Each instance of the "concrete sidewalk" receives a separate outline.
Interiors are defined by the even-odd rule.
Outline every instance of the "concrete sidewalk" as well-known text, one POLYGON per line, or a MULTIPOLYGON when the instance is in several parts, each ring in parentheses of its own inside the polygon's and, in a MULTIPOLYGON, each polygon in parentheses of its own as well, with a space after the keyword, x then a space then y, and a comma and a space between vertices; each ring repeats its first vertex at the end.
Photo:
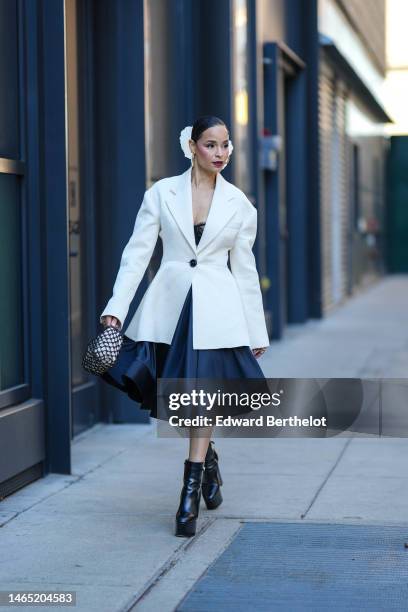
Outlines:
POLYGON ((260 361, 265 374, 269 377, 340 378, 354 377, 361 378, 408 378, 408 275, 392 275, 369 287, 321 320, 310 320, 305 324, 289 326, 286 330, 282 341, 274 341, 260 361))
MULTIPOLYGON (((153 425, 98 425, 73 441, 73 473, 69 476, 50 474, 0 502, 0 590, 74 590, 78 596, 75 610, 109 612, 131 610, 172 611, 213 561, 217 559, 246 522, 261 521, 270 523, 396 525, 405 526, 408 540, 407 440, 350 438, 312 439, 218 439, 216 443, 224 479, 222 507, 209 512, 202 503, 197 535, 192 539, 184 540, 173 535, 174 522, 181 486, 183 462, 186 456, 187 440, 158 438, 153 425)), ((267 377, 375 376, 403 376, 404 364, 408 363, 408 329, 405 323, 408 300, 408 280, 403 277, 387 279, 358 297, 327 319, 292 330, 283 342, 273 344, 261 363, 267 377)))
POLYGON ((185 440, 158 439, 150 426, 108 425, 97 427, 73 443, 74 468, 71 476, 50 475, 7 498, 0 505, 1 537, 0 590, 76 590, 78 610, 109 612, 131 609, 136 601, 138 610, 171 611, 207 568, 221 553, 245 521, 376 524, 406 525, 408 533, 407 441, 403 439, 270 439, 218 439, 217 446, 222 464, 224 504, 214 512, 201 507, 198 535, 190 541, 173 536, 174 518, 181 486, 182 464, 185 457, 185 440))

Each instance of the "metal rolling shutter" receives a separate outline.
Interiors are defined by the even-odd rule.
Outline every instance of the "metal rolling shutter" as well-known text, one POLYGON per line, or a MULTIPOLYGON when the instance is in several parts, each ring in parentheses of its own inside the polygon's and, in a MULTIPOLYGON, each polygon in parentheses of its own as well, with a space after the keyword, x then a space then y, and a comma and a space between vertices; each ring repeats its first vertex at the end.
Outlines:
POLYGON ((321 246, 322 300, 322 306, 323 314, 332 306, 332 294, 331 273, 332 261, 331 242, 330 238, 331 234, 331 209, 330 205, 331 181, 331 159, 332 119, 333 97, 333 84, 332 73, 326 64, 322 62, 321 64, 319 84, 319 127, 320 167, 320 206, 321 238, 322 242, 321 246))
POLYGON ((346 95, 344 87, 336 80, 332 70, 323 60, 321 66, 319 86, 319 113, 320 130, 319 137, 320 155, 321 191, 320 195, 321 203, 320 212, 321 216, 322 262, 322 305, 324 314, 344 299, 347 294, 347 243, 348 209, 346 131, 345 121, 346 95))
POLYGON ((339 285, 339 301, 346 299, 348 295, 348 256, 349 242, 348 240, 350 207, 349 170, 346 125, 346 90, 342 81, 337 81, 336 86, 336 121, 338 138, 337 161, 337 166, 338 170, 336 180, 336 188, 338 192, 339 211, 340 241, 339 265, 341 277, 339 285))

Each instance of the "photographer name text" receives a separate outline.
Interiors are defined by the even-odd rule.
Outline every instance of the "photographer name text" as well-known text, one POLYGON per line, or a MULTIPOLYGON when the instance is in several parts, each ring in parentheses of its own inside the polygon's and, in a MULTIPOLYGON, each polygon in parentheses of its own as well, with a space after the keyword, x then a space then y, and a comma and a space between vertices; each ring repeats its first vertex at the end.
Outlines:
POLYGON ((284 418, 278 418, 273 415, 260 415, 256 417, 235 417, 218 415, 214 417, 206 416, 197 416, 190 418, 173 415, 169 417, 169 423, 171 426, 198 427, 218 426, 229 427, 326 427, 326 417, 312 417, 314 416, 304 417, 292 416, 284 418))

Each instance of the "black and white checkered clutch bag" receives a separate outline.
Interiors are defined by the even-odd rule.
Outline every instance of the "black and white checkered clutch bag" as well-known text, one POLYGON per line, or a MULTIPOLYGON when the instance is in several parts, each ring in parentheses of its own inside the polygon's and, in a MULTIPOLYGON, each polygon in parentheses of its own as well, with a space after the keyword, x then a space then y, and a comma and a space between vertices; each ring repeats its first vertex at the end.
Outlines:
POLYGON ((90 341, 83 356, 82 365, 85 370, 95 375, 101 376, 107 370, 115 364, 123 342, 123 335, 115 326, 107 325, 103 331, 90 341))

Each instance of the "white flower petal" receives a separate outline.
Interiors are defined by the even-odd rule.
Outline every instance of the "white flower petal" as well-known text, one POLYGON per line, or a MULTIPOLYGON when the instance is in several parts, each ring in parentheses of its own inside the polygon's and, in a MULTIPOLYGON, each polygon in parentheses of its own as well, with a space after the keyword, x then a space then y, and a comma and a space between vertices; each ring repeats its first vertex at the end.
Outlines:
POLYGON ((181 147, 183 151, 186 158, 190 159, 192 158, 192 154, 189 145, 189 140, 191 139, 192 127, 193 126, 187 126, 181 130, 179 139, 181 147))

